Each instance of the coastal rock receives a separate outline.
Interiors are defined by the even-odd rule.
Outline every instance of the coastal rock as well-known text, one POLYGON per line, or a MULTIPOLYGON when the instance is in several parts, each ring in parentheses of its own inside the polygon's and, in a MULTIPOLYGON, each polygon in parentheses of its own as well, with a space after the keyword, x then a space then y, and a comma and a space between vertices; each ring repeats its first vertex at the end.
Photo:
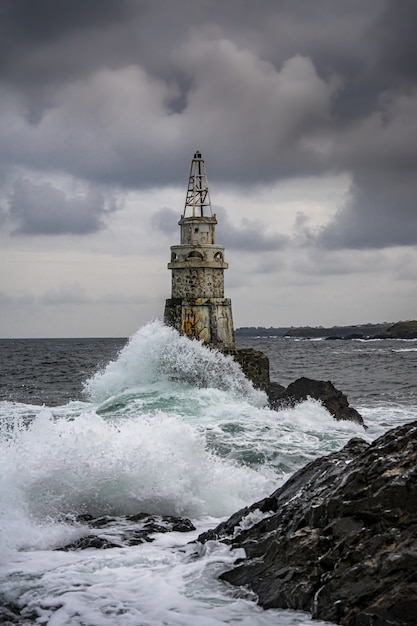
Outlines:
POLYGON ((244 349, 226 350, 225 354, 231 355, 239 364, 246 377, 251 380, 255 388, 263 390, 267 393, 269 407, 276 410, 290 406, 292 407, 299 403, 311 398, 319 400, 336 420, 349 420, 366 427, 362 417, 357 410, 350 406, 346 397, 341 391, 337 390, 330 381, 319 381, 303 377, 290 384, 287 388, 276 382, 270 381, 269 364, 269 358, 261 351, 250 348, 242 348, 244 349))
POLYGON ((0 606, 0 624, 6 625, 6 626, 20 623, 20 612, 19 608, 11 604, 7 605, 0 606))
POLYGON ((271 388, 269 399, 271 408, 275 410, 288 406, 294 406, 299 403, 306 400, 310 397, 319 400, 332 415, 337 420, 349 420, 364 426, 363 418, 358 411, 350 406, 346 397, 342 392, 335 388, 333 384, 329 381, 320 381, 302 377, 289 385, 284 391, 280 392, 278 388, 271 388))
POLYGON ((276 382, 272 381, 269 386, 267 391, 269 403, 270 407, 273 408, 282 394, 286 391, 286 387, 276 382))
POLYGON ((201 543, 211 539, 219 539, 246 552, 246 558, 238 560, 235 568, 222 574, 221 578, 233 585, 245 586, 257 593, 259 604, 265 608, 286 608, 310 611, 315 619, 327 620, 346 626, 411 626, 416 624, 417 606, 417 421, 389 431, 370 445, 358 438, 353 439, 340 451, 315 460, 296 473, 269 497, 243 509, 215 528, 199 537, 201 543))
POLYGON ((154 541, 152 535, 156 533, 179 532, 189 532, 196 529, 189 519, 167 515, 153 515, 145 513, 139 513, 133 515, 118 517, 104 516, 97 518, 87 515, 80 516, 76 521, 88 525, 89 529, 95 531, 83 536, 75 541, 55 549, 64 551, 79 550, 91 548, 102 549, 133 546, 141 543, 154 541))
POLYGON ((227 354, 231 355, 240 366, 246 377, 251 380, 255 388, 267 391, 270 385, 269 362, 269 357, 261 351, 250 348, 242 348, 240 349, 229 350, 223 351, 227 354))
POLYGON ((270 381, 269 366, 269 358, 261 351, 250 348, 229 350, 224 353, 231 355, 239 364, 246 377, 251 380, 255 388, 263 390, 267 393, 269 406, 275 411, 289 406, 293 406, 310 398, 318 399, 336 420, 350 420, 365 427, 362 417, 357 410, 350 406, 346 396, 329 381, 319 381, 303 377, 290 384, 287 388, 276 382, 270 381))

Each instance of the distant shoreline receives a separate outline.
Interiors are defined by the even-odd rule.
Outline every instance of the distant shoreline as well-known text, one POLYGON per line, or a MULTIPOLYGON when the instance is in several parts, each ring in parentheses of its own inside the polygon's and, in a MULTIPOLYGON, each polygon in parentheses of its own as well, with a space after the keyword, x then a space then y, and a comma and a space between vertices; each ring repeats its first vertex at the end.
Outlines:
POLYGON ((312 327, 308 326, 302 327, 243 327, 235 329, 235 336, 238 338, 251 337, 283 337, 314 338, 337 339, 366 339, 385 338, 412 339, 417 338, 417 321, 396 322, 372 323, 348 326, 318 327, 312 327))

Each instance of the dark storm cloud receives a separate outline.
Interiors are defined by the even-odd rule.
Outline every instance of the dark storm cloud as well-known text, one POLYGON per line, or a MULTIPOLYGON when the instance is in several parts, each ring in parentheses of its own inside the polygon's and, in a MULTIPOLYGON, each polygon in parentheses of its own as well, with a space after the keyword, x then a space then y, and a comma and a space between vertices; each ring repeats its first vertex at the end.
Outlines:
POLYGON ((417 89, 410 89, 405 92, 384 94, 379 100, 377 109, 339 134, 339 140, 333 154, 337 160, 351 171, 353 179, 350 197, 331 222, 319 235, 319 242, 329 248, 381 248, 389 246, 415 245, 417 241, 417 190, 416 177, 417 155, 417 89))
MULTIPOLYGON (((1 52, 0 177, 24 175, 37 181, 58 173, 85 181, 101 191, 104 185, 136 189, 182 183, 192 153, 200 148, 209 165, 210 178, 244 187, 255 183, 334 172, 350 172, 353 182, 350 198, 316 240, 325 247, 367 248, 417 243, 415 223, 417 184, 415 175, 416 151, 417 45, 414 30, 417 11, 415 0, 315 0, 227 0, 153 2, 146 0, 3 0, 1 7, 1 52)), ((102 225, 103 202, 91 196, 80 208, 79 201, 53 197, 53 191, 42 188, 46 201, 30 206, 29 194, 10 205, 22 233, 92 232, 102 225)), ((229 229, 230 245, 243 245, 249 236, 255 248, 284 244, 249 223, 229 229)))
MULTIPOLYGON (((53 45, 58 47, 78 33, 87 32, 93 33, 99 29, 118 22, 128 17, 127 4, 124 0, 72 0, 68 2, 61 0, 2 0, 0 7, 0 29, 1 41, 0 48, 3 53, 1 57, 1 68, 12 81, 24 76, 24 66, 35 68, 28 55, 44 50, 53 45), (17 71, 16 76, 11 75, 13 70, 17 71)), ((71 59, 77 59, 77 50, 67 50, 71 59)), ((38 78, 47 75, 38 67, 38 78)), ((49 69, 54 67, 52 57, 49 69)), ((64 69, 68 70, 69 64, 64 69)))
POLYGON ((375 41, 375 48, 376 52, 370 64, 373 71, 378 72, 380 76, 385 78, 385 82, 387 89, 393 84, 400 85, 409 84, 415 86, 417 71, 417 40, 415 34, 415 25, 417 21, 417 4, 412 0, 406 0, 402 2, 388 2, 369 30, 369 34, 375 41))
POLYGON ((409 174, 393 170, 384 174, 379 173, 362 175, 358 173, 356 177, 358 184, 353 186, 351 197, 346 204, 336 215, 329 225, 322 230, 318 237, 318 242, 326 248, 341 248, 362 249, 383 248, 389 246, 411 246, 417 244, 417 207, 415 183, 409 174))
POLYGON ((114 19, 122 15, 124 3, 122 0, 71 0, 71 3, 61 2, 54 0, 37 0, 33 2, 29 0, 3 0, 0 10, 3 19, 4 33, 15 39, 34 41, 42 41, 56 38, 75 29, 86 28, 114 19))
POLYGON ((60 190, 47 183, 36 184, 28 180, 23 179, 16 182, 9 202, 10 210, 9 220, 15 225, 14 234, 35 235, 51 235, 72 234, 83 235, 95 232, 104 227, 103 218, 107 213, 115 210, 117 206, 114 198, 106 198, 104 194, 93 191, 80 195, 68 197, 60 190))

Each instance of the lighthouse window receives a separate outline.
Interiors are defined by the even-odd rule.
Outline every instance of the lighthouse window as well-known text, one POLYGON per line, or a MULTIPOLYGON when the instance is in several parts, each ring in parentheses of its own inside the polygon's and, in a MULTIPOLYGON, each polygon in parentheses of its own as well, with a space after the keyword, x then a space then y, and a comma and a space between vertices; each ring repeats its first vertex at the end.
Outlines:
POLYGON ((195 233, 198 233, 199 230, 197 226, 194 230, 195 233))
POLYGON ((194 258, 203 259, 203 255, 199 252, 195 250, 191 252, 190 252, 188 256, 188 258, 194 258))
POLYGON ((214 256, 214 259, 218 260, 222 260, 223 258, 222 254, 221 252, 217 252, 214 256))

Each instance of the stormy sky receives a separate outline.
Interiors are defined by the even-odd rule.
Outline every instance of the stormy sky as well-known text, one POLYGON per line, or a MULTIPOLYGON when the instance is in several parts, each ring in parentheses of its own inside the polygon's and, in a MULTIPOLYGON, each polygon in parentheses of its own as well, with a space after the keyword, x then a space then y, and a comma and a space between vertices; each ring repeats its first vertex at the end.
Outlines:
POLYGON ((350 324, 415 319, 417 315, 417 70, 417 2, 411 0, 19 0, 0 0, 0 337, 129 336, 148 321, 163 314, 164 300, 170 296, 169 247, 179 242, 178 220, 183 208, 191 158, 196 149, 205 157, 213 206, 218 218, 217 242, 226 246, 226 296, 232 299, 235 326, 281 326, 350 324))

